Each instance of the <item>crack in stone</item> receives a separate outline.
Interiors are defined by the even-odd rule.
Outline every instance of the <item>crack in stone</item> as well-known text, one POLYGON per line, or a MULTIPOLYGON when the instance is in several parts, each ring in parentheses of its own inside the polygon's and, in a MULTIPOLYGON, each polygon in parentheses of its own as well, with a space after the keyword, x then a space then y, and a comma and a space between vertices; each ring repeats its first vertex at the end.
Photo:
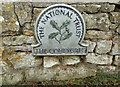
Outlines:
POLYGON ((15 3, 13 3, 13 5, 14 9, 13 7, 14 13, 15 15, 19 24, 19 28, 18 32, 20 33, 24 33, 23 32, 22 26, 23 27, 20 23, 19 18, 15 10, 15 3))

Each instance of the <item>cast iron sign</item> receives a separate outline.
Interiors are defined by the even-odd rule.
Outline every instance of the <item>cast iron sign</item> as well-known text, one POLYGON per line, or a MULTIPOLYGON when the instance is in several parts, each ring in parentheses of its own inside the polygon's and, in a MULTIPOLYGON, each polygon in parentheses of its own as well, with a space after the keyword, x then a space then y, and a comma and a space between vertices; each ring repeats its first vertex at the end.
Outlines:
POLYGON ((35 35, 38 42, 38 44, 36 45, 32 45, 32 51, 33 55, 37 55, 41 56, 46 55, 86 55, 87 53, 87 46, 80 43, 83 39, 85 34, 85 24, 83 19, 80 13, 74 8, 68 5, 62 4, 55 4, 57 5, 53 5, 47 8, 43 11, 40 14, 36 22, 35 29, 35 35))

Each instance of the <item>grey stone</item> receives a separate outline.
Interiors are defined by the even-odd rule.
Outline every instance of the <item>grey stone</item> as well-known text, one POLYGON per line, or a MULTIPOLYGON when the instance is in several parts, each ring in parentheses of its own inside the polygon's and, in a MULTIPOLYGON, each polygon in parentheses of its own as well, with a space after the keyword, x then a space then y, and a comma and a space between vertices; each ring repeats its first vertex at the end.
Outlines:
POLYGON ((119 18, 120 12, 111 12, 110 15, 110 20, 112 23, 116 23, 120 24, 120 16, 119 18))
POLYGON ((35 67, 37 68, 32 68, 28 70, 27 69, 25 73, 26 77, 26 80, 29 81, 34 81, 38 82, 39 81, 54 80, 67 80, 77 78, 84 78, 90 76, 95 76, 96 74, 96 67, 95 65, 87 64, 80 64, 77 66, 56 66, 52 68, 47 69, 45 68, 43 69, 39 68, 35 67))
POLYGON ((113 62, 113 65, 117 65, 116 66, 120 65, 119 57, 120 56, 116 55, 113 62))
POLYGON ((44 63, 43 64, 45 68, 49 68, 53 66, 58 65, 60 64, 59 59, 58 59, 55 57, 44 57, 44 63))
POLYGON ((4 74, 2 77, 3 86, 4 85, 14 85, 18 83, 19 82, 23 81, 23 75, 21 71, 19 69, 19 72, 14 72, 10 74, 4 74))
POLYGON ((86 62, 92 63, 95 64, 101 64, 99 65, 106 64, 111 64, 112 62, 112 56, 106 55, 97 55, 96 53, 96 55, 93 53, 89 53, 86 57, 86 62))
POLYGON ((74 65, 80 63, 80 57, 78 56, 64 56, 63 63, 65 65, 74 65))
POLYGON ((4 37, 3 40, 3 44, 8 45, 17 45, 28 44, 32 44, 33 40, 33 36, 29 36, 22 35, 18 36, 12 36, 4 37))
POLYGON ((118 53, 118 43, 114 43, 114 47, 113 45, 111 54, 113 55, 117 55, 118 53))
POLYGON ((115 31, 118 26, 118 24, 111 24, 110 26, 110 30, 111 30, 115 31))
POLYGON ((112 73, 114 72, 118 73, 116 71, 117 67, 115 66, 98 66, 99 71, 101 71, 108 74, 108 73, 112 73))
POLYGON ((86 33, 85 38, 88 39, 108 39, 112 37, 112 32, 110 31, 106 32, 102 31, 88 30, 86 33))
POLYGON ((16 25, 16 22, 18 22, 16 15, 14 13, 14 7, 13 3, 3 3, 2 6, 2 29, 3 27, 2 32, 11 31, 18 31, 19 29, 19 25, 16 25), (9 14, 9 15, 8 16, 8 14, 9 14), (4 19, 4 20, 3 21, 3 19, 4 19))
POLYGON ((101 6, 102 5, 92 4, 88 4, 86 5, 77 5, 77 7, 78 11, 83 12, 91 13, 95 13, 98 12, 101 6))
POLYGON ((88 29, 97 29, 107 31, 109 30, 110 20, 109 22, 108 15, 105 13, 101 13, 97 14, 91 14, 87 15, 89 14, 84 14, 83 16, 85 20, 87 28, 88 29))
POLYGON ((101 4, 101 6, 100 11, 103 12, 109 12, 114 11, 115 7, 115 5, 111 5, 107 3, 108 4, 101 4))
POLYGON ((120 24, 116 30, 120 35, 120 24))
POLYGON ((109 52, 110 52, 112 45, 112 40, 108 41, 106 40, 102 40, 97 42, 96 53, 101 54, 105 54, 109 52))
POLYGON ((5 61, 0 60, 0 75, 3 74, 7 73, 11 73, 11 72, 15 70, 11 67, 10 68, 10 64, 9 66, 5 61))
POLYGON ((92 41, 87 40, 86 39, 85 44, 88 44, 88 52, 93 52, 96 46, 96 42, 92 42, 92 41))
POLYGON ((4 46, 5 51, 6 50, 19 51, 32 51, 32 49, 30 45, 24 45, 20 46, 4 46))
POLYGON ((21 25, 22 25, 27 22, 31 22, 32 16, 32 7, 31 3, 27 2, 16 2, 14 3, 15 7, 15 12, 18 17, 20 24, 21 25))
POLYGON ((35 59, 35 57, 32 57, 34 56, 30 53, 18 52, 19 53, 15 54, 11 57, 9 59, 13 65, 15 69, 23 69, 31 67, 40 66, 42 63, 42 59, 38 58, 40 59, 35 59))

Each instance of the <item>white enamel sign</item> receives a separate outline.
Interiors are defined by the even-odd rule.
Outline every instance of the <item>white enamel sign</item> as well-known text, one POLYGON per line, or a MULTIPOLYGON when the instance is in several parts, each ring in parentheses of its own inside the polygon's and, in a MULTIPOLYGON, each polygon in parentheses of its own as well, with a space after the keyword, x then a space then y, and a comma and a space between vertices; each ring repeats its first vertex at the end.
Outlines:
POLYGON ((53 5, 47 8, 43 11, 40 14, 36 22, 35 29, 35 35, 38 42, 38 44, 36 45, 32 45, 32 51, 33 55, 37 55, 41 56, 46 55, 86 55, 87 53, 87 46, 80 43, 83 39, 85 34, 85 24, 83 19, 80 13, 74 8, 68 5, 62 4, 55 4, 57 5, 53 5))

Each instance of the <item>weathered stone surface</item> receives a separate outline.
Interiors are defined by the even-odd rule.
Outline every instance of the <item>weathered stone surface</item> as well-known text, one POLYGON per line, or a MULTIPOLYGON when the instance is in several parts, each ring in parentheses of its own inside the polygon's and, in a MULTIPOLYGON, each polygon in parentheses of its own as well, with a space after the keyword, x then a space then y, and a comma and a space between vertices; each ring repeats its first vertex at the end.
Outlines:
POLYGON ((88 52, 93 52, 93 50, 94 50, 96 46, 96 42, 91 42, 93 41, 86 40, 85 43, 86 44, 88 45, 88 52))
POLYGON ((31 3, 27 2, 16 2, 14 3, 15 7, 15 13, 17 14, 20 24, 21 25, 22 25, 26 22, 31 22, 32 16, 32 7, 31 3))
POLYGON ((66 65, 72 65, 80 63, 80 57, 78 56, 65 56, 63 60, 63 64, 66 65))
POLYGON ((111 54, 114 55, 115 55, 119 54, 119 50, 120 44, 119 45, 120 39, 118 35, 116 35, 113 39, 113 44, 111 54))
POLYGON ((30 45, 24 45, 20 46, 4 46, 5 51, 6 50, 19 51, 32 51, 32 49, 30 45))
POLYGON ((120 35, 120 24, 116 30, 120 35))
POLYGON ((120 56, 116 55, 113 62, 113 65, 117 65, 115 66, 120 65, 119 57, 120 56))
POLYGON ((108 39, 112 37, 112 32, 108 31, 110 32, 97 31, 93 30, 88 30, 86 33, 86 34, 85 38, 88 39, 108 39))
POLYGON ((34 12, 33 20, 36 21, 36 20, 38 16, 44 9, 42 8, 34 8, 34 9, 33 13, 34 12))
POLYGON ((115 5, 111 5, 107 3, 108 4, 101 4, 101 6, 100 11, 103 12, 109 12, 114 11, 115 7, 115 5))
POLYGON ((4 37, 3 40, 3 44, 8 45, 17 45, 28 44, 32 44, 33 38, 33 36, 29 36, 22 35, 18 36, 12 36, 4 37))
POLYGON ((110 30, 111 30, 115 31, 118 26, 118 24, 111 24, 110 26, 110 30))
POLYGON ((19 53, 15 54, 11 57, 9 59, 13 65, 15 69, 20 69, 21 68, 22 69, 31 67, 38 66, 42 64, 42 59, 38 58, 40 59, 35 59, 35 57, 32 57, 34 56, 30 53, 18 52, 19 53))
POLYGON ((55 57, 44 57, 44 63, 43 63, 45 68, 48 68, 53 66, 58 65, 60 64, 59 59, 58 59, 55 57))
POLYGON ((88 29, 97 29, 107 31, 109 30, 110 20, 109 22, 108 15, 105 13, 101 13, 97 14, 91 14, 87 15, 89 14, 84 14, 83 16, 85 20, 87 28, 88 29))
POLYGON ((18 31, 19 29, 19 25, 15 24, 18 22, 17 19, 16 15, 14 13, 14 8, 13 3, 6 3, 8 2, 2 4, 2 17, 1 17, 3 21, 2 20, 2 27, 3 29, 2 30, 3 32, 11 30, 12 31, 18 31), (8 16, 8 14, 9 14, 9 15, 8 16), (3 19, 4 19, 5 20, 3 20, 3 19))
POLYGON ((114 43, 111 54, 113 55, 117 55, 118 53, 118 43, 114 43))
POLYGON ((120 24, 120 12, 111 12, 110 15, 110 20, 112 23, 116 23, 120 24))
POLYGON ((14 85, 18 83, 19 82, 23 81, 23 75, 21 71, 19 69, 19 71, 11 73, 12 74, 4 74, 2 77, 3 85, 14 85))
POLYGON ((8 65, 8 63, 2 60, 0 60, 0 75, 3 74, 7 73, 11 73, 13 70, 14 72, 13 68, 8 65))
POLYGON ((84 78, 88 76, 95 76, 96 74, 96 66, 89 64, 84 64, 86 65, 82 64, 77 65, 79 66, 56 66, 52 68, 46 69, 47 68, 42 69, 38 68, 32 68, 28 70, 27 69, 25 73, 27 81, 33 81, 33 80, 38 82, 39 81, 54 80, 67 80, 75 78, 84 78))
POLYGON ((95 64, 111 64, 112 62, 112 56, 106 55, 97 55, 96 53, 96 55, 93 53, 89 53, 86 57, 86 62, 92 63, 95 64))
MULTIPOLYGON (((118 67, 112 66, 98 66, 99 71, 101 71, 105 73, 111 73, 115 72, 117 68, 118 67)), ((116 73, 117 73, 118 72, 116 72, 116 73)))
POLYGON ((96 53, 100 54, 104 54, 110 52, 112 45, 112 40, 108 41, 106 40, 102 40, 97 42, 96 53))
POLYGON ((92 4, 88 4, 86 5, 77 5, 77 7, 78 11, 83 12, 91 13, 95 13, 98 12, 101 6, 102 5, 92 4))

